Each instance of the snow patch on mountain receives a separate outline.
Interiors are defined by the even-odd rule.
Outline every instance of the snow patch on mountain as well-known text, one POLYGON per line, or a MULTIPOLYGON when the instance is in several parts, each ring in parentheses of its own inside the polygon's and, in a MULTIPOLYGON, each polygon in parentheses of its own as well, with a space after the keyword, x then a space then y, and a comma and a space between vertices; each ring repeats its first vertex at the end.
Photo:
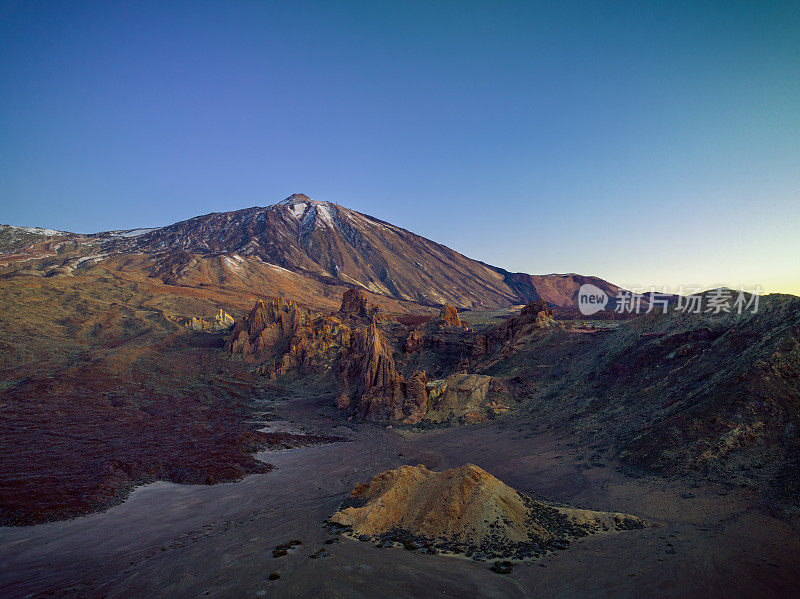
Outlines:
POLYGON ((78 259, 74 262, 74 267, 81 267, 85 265, 88 266, 96 263, 109 255, 106 253, 98 253, 87 256, 82 257, 78 259))
POLYGON ((153 231, 157 231, 157 228, 138 228, 140 229, 124 230, 111 232, 111 235, 115 237, 121 237, 128 238, 137 237, 153 231))
POLYGON ((6 225, 10 228, 21 232, 25 232, 45 236, 62 236, 68 234, 63 231, 54 230, 37 227, 17 226, 11 225, 6 225))
POLYGON ((297 277, 303 277, 301 275, 278 265, 270 263, 264 262, 265 265, 274 270, 283 273, 297 277))
POLYGON ((230 270, 234 272, 240 273, 244 272, 244 267, 243 265, 247 263, 246 259, 238 254, 234 253, 234 254, 222 256, 222 260, 224 265, 230 270))
POLYGON ((312 206, 305 214, 300 224, 301 235, 307 233, 312 230, 315 226, 316 218, 316 208, 312 206))
POLYGON ((328 204, 319 204, 316 208, 317 213, 321 221, 326 224, 332 228, 334 227, 334 217, 332 211, 332 207, 328 204))
POLYGON ((397 228, 387 223, 384 223, 372 218, 354 211, 347 211, 347 217, 355 221, 377 228, 389 231, 395 231, 397 228))
POLYGON ((294 217, 299 219, 305 212, 308 206, 306 203, 300 202, 288 206, 289 211, 294 217))

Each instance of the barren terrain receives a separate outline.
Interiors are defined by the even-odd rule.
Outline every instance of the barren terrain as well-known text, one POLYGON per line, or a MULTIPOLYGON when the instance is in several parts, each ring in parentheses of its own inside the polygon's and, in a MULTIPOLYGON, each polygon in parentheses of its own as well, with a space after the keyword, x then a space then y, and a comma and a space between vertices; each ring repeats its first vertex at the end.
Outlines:
POLYGON ((0 529, 0 551, 3 556, 0 590, 4 596, 42 595, 116 597, 167 595, 193 596, 360 597, 435 597, 444 596, 517 597, 523 594, 539 597, 607 596, 622 597, 793 597, 800 559, 797 524, 774 518, 759 507, 749 493, 705 484, 702 479, 687 481, 652 476, 636 477, 621 473, 613 461, 598 457, 592 465, 570 439, 534 427, 485 425, 412 434, 369 424, 352 425, 333 410, 327 397, 290 400, 280 405, 277 426, 311 429, 318 427, 349 437, 353 441, 259 453, 277 469, 238 482, 211 486, 156 483, 138 488, 126 502, 101 513, 33 527, 0 529), (383 549, 344 538, 337 544, 324 544, 332 536, 322 526, 356 483, 383 470, 405 464, 423 463, 436 470, 473 462, 522 491, 569 504, 636 514, 659 524, 654 528, 575 540, 569 549, 549 554, 533 564, 515 567, 509 576, 490 571, 488 563, 397 549, 383 549), (295 538, 303 544, 283 557, 272 557, 274 547, 295 538), (330 555, 315 560, 308 557, 323 547, 330 555), (272 571, 281 577, 270 581, 272 571))
POLYGON ((200 217, 157 230, 79 235, 4 226, 0 233, 0 596, 435 597, 792 597, 800 570, 800 298, 778 294, 762 297, 758 313, 686 314, 658 309, 637 318, 603 310, 587 322, 577 315, 573 296, 583 281, 616 286, 579 275, 511 275, 373 218, 297 195, 275 206, 200 217))

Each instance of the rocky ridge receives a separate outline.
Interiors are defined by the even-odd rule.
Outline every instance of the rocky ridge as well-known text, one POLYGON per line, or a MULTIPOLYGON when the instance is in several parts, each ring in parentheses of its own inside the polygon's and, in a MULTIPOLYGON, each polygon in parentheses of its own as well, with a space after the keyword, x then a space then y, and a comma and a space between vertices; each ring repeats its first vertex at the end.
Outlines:
POLYGON ((232 354, 239 354, 246 361, 258 364, 258 373, 274 379, 294 370, 301 375, 320 370, 329 370, 334 357, 341 348, 350 347, 351 328, 337 316, 328 316, 298 307, 296 303, 280 299, 272 301, 258 301, 247 316, 236 323, 226 343, 226 350, 232 354))
POLYGON ((423 421, 438 423, 456 420, 473 423, 506 413, 510 410, 508 388, 500 381, 489 376, 459 371, 463 361, 459 354, 473 352, 470 332, 462 324, 454 306, 442 307, 442 317, 421 328, 404 326, 369 303, 363 291, 352 288, 343 294, 340 310, 331 314, 315 313, 281 299, 270 302, 259 301, 246 317, 236 323, 226 343, 227 351, 257 365, 257 371, 274 379, 292 373, 301 376, 313 373, 328 387, 338 386, 337 407, 363 419, 417 424, 423 421), (433 352, 445 369, 444 377, 431 380, 420 362, 433 352), (441 354, 452 353, 450 362, 442 361, 441 354))

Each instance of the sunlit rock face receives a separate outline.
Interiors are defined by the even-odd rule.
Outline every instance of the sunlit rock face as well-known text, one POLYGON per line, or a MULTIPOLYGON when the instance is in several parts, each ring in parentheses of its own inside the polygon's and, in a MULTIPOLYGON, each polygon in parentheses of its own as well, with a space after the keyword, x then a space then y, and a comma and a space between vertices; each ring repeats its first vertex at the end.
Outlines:
POLYGON ((380 473, 368 483, 356 485, 349 497, 330 520, 356 538, 385 543, 397 542, 427 548, 433 552, 453 553, 472 552, 521 559, 537 557, 553 548, 563 548, 570 540, 592 534, 608 533, 645 527, 646 523, 638 517, 624 514, 550 506, 520 493, 474 464, 467 464, 458 468, 435 473, 422 465, 412 466, 407 465, 380 473))

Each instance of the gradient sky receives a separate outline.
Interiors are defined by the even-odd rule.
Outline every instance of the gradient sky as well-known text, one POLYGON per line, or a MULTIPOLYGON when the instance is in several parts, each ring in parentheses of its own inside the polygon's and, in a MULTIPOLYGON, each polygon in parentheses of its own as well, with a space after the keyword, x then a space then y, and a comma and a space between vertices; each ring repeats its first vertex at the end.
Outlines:
POLYGON ((448 245, 472 257, 515 271, 591 273, 623 285, 742 285, 800 294, 800 2, 481 2, 429 0, 424 2, 49 2, 0 0, 0 222, 85 232, 162 225, 205 213, 274 203, 296 192, 368 213, 448 245))

